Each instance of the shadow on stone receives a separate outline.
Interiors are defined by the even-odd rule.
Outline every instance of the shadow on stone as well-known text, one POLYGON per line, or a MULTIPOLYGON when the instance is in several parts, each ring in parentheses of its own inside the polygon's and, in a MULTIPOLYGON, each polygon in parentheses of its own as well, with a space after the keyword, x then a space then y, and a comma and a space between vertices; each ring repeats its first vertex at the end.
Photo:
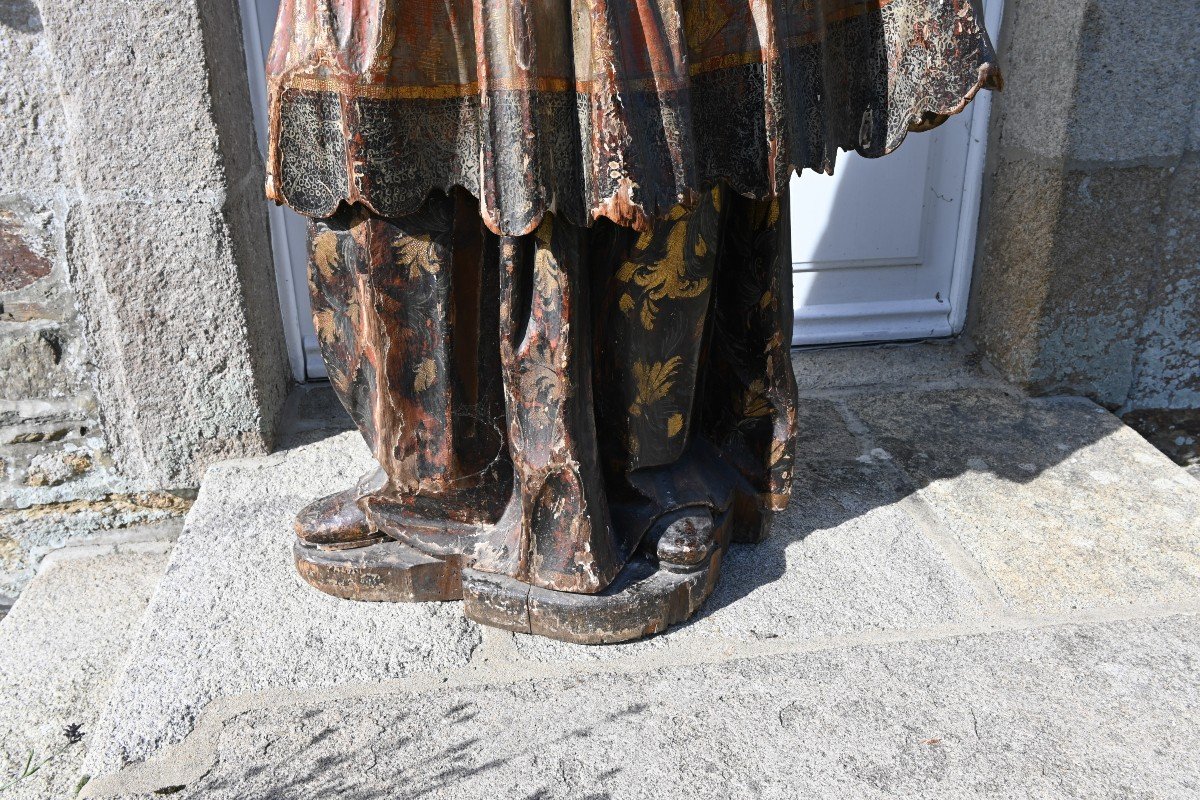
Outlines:
POLYGON ((25 34, 33 34, 40 33, 43 28, 40 12, 34 0, 0 0, 0 24, 25 34))
MULTIPOLYGON (((230 796, 254 785, 254 796, 268 800, 328 796, 351 800, 372 800, 380 796, 381 784, 402 787, 402 796, 411 800, 427 797, 455 796, 457 787, 490 783, 488 773, 506 773, 548 750, 569 752, 597 736, 608 736, 632 724, 649 709, 646 703, 632 703, 576 726, 560 725, 558 735, 524 739, 517 733, 500 748, 494 740, 470 734, 479 709, 473 702, 463 702, 434 714, 440 718, 435 726, 401 723, 388 730, 369 719, 352 724, 323 708, 298 714, 296 735, 287 742, 287 753, 273 752, 271 756, 287 761, 286 780, 275 781, 264 766, 253 766, 241 775, 223 774, 208 776, 186 789, 186 796, 230 796)), ((569 787, 569 797, 585 800, 609 800, 611 794, 600 787, 622 774, 623 766, 612 766, 597 774, 583 774, 582 763, 563 759, 544 780, 548 785, 522 796, 527 799, 561 797, 564 787, 569 787)), ((531 775, 526 786, 543 782, 531 775)), ((494 718, 482 723, 488 728, 494 727, 494 718)))

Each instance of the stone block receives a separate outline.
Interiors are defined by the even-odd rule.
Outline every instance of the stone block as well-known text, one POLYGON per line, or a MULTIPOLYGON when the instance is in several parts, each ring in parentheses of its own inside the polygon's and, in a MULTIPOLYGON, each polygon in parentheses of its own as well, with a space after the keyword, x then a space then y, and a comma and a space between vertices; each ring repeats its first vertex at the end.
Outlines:
POLYGON ((98 192, 137 192, 165 198, 226 191, 226 181, 219 158, 218 133, 213 121, 200 21, 194 0, 182 3, 165 0, 144 0, 134 3, 102 4, 80 3, 45 3, 42 7, 44 34, 53 52, 68 128, 76 153, 80 184, 86 194, 98 192))
POLYGON ((0 293, 12 292, 27 287, 50 274, 52 265, 46 251, 47 247, 40 230, 36 229, 10 209, 0 209, 0 293))
POLYGON ((1083 394, 1112 409, 1124 405, 1135 385, 1134 367, 1144 318, 1156 308, 1150 289, 1157 273, 1147 262, 1156 261, 1161 250, 1159 219, 1164 210, 1164 189, 1171 170, 1147 167, 1064 173, 1027 160, 1002 156, 990 203, 990 217, 974 286, 972 335, 988 358, 1010 378, 1039 393, 1067 392, 1083 394))
POLYGON ((1200 5, 1190 0, 1165 0, 1152 6, 1131 0, 1077 4, 1085 10, 1077 56, 1078 71, 1070 123, 1070 159, 1089 163, 1108 162, 1123 165, 1138 163, 1165 165, 1175 162, 1188 148, 1192 120, 1189 112, 1200 92, 1200 61, 1195 48, 1196 31, 1200 30, 1200 5))
POLYGON ((1007 89, 995 101, 979 248, 973 286, 970 333, 1005 376, 1038 393, 1079 393, 1120 411, 1195 408, 1200 402, 1194 368, 1200 348, 1193 317, 1195 285, 1200 269, 1200 244, 1187 234, 1196 229, 1195 169, 1200 113, 1193 99, 1200 93, 1200 72, 1192 41, 1200 16, 1200 7, 1188 0, 1173 0, 1150 7, 1130 0, 1102 3, 1017 0, 1006 5, 1006 31, 1001 55, 1007 89))
MULTIPOLYGON (((1160 244, 1161 260, 1148 279, 1149 306, 1138 342, 1138 350, 1133 368, 1134 382, 1127 405, 1136 409, 1200 409, 1200 155, 1194 155, 1175 169, 1168 184, 1160 244)), ((1200 132, 1198 128, 1196 142, 1200 147, 1200 132)))
POLYGON ((24 322, 44 320, 66 322, 74 317, 60 245, 61 215, 55 212, 56 203, 48 203, 22 195, 0 196, 0 322, 24 322))
POLYGON ((7 799, 40 800, 52 797, 73 797, 82 776, 79 768, 110 687, 118 673, 141 615, 166 566, 166 555, 114 555, 62 563, 46 571, 24 592, 0 628, 0 781, 6 782, 19 773, 31 751, 35 762, 54 756, 41 770, 4 793, 7 799), (69 745, 62 732, 70 724, 81 726, 83 742, 69 745))
POLYGON ((347 433, 261 458, 225 462, 211 467, 174 552, 171 568, 149 610, 124 675, 115 690, 89 756, 88 774, 98 774, 148 757, 183 738, 207 709, 213 710, 232 698, 255 692, 322 691, 363 682, 401 680, 466 665, 481 638, 477 627, 463 618, 460 603, 398 605, 342 601, 315 591, 297 576, 292 559, 292 519, 313 497, 349 487, 373 462, 357 435, 347 433))
POLYGON ((263 307, 251 305, 242 290, 242 268, 232 251, 225 212, 207 202, 181 202, 157 204, 121 203, 82 206, 68 220, 68 254, 79 277, 80 302, 94 313, 88 315, 89 336, 98 366, 100 398, 119 467, 131 480, 148 487, 194 485, 207 463, 268 449, 289 384, 278 317, 262 317, 263 307))
POLYGON ((792 360, 800 397, 819 396, 858 390, 878 391, 883 387, 897 387, 934 379, 950 385, 976 383, 990 379, 980 368, 980 359, 973 342, 964 337, 953 341, 923 342, 824 348, 802 348, 793 350, 792 360))
POLYGON ((920 496, 987 575, 1007 604, 1022 612, 1066 613, 1074 609, 1200 601, 1200 484, 1116 418, 1083 399, 1063 398, 1017 401, 996 392, 965 390, 862 397, 851 404, 879 447, 921 487, 920 496))
POLYGON ((1078 53, 1088 3, 1082 1, 1047 3, 1028 0, 1010 0, 1006 5, 1005 25, 999 51, 1001 68, 1005 78, 1005 90, 995 96, 993 131, 1003 131, 1003 146, 1039 159, 1058 160, 1068 157, 1072 132, 1070 113, 1075 101, 1078 53))
POLYGON ((465 800, 505 797, 574 800, 581 798, 820 798, 1185 797, 1200 793, 1200 631, 1193 615, 1104 625, 1079 625, 891 643, 673 665, 647 672, 632 665, 608 674, 526 675, 524 680, 444 685, 329 698, 311 696, 289 704, 261 702, 211 730, 178 798, 371 798, 397 795, 465 800))
POLYGON ((44 36, 41 14, 34 0, 0 0, 0 154, 0 195, 32 194, 44 198, 53 193, 55 185, 63 180, 63 162, 67 157, 65 120, 62 111, 58 88, 44 36))
POLYGON ((1160 410, 1134 411, 1123 416, 1122 420, 1177 464, 1186 468, 1194 475, 1200 476, 1200 409, 1166 411, 1160 410))
POLYGON ((1096 4, 1079 0, 1049 4, 1035 0, 1008 2, 1001 63, 1005 76, 1005 91, 996 97, 996 125, 1005 148, 1040 163, 1057 162, 1080 166, 1167 165, 1187 149, 1190 120, 1187 112, 1200 88, 1200 75, 1191 41, 1200 19, 1196 4, 1186 0, 1169 0, 1151 7, 1129 0, 1096 4))
POLYGON ((12 401, 30 399, 62 399, 79 398, 79 408, 85 408, 88 402, 85 396, 90 394, 84 342, 74 325, 38 321, 24 324, 0 325, 0 399, 12 401))
MULTIPOLYGON (((111 473, 102 466, 95 467, 66 484, 50 487, 34 487, 28 492, 38 503, 14 507, 7 502, 0 510, 0 595, 17 596, 35 576, 41 562, 49 555, 62 548, 102 539, 114 531, 127 530, 144 524, 165 524, 180 520, 191 503, 187 499, 167 493, 116 494, 103 492, 112 487, 111 473)), ((17 492, 6 491, 6 499, 28 500, 17 492)))
MULTIPOLYGON (((45 3, 36 27, 45 80, 66 112, 55 118, 54 131, 68 142, 77 171, 63 187, 44 186, 54 203, 56 239, 87 323, 86 336, 96 368, 97 394, 113 456, 122 478, 143 489, 193 485, 209 461, 269 450, 291 377, 284 348, 262 192, 262 169, 254 142, 236 0, 191 0, 181 3, 155 0, 104 7, 83 3, 45 3)), ((0 318, 29 319, 53 304, 25 297, 0 310, 0 318)))

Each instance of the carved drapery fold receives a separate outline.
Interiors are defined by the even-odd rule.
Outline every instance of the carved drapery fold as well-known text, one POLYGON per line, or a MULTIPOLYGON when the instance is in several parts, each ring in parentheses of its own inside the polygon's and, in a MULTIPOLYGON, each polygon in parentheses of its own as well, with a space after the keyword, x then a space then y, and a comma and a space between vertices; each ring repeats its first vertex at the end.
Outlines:
POLYGON ((389 0, 283 0, 269 64, 270 110, 269 196, 313 217, 329 216, 341 202, 361 204, 388 218, 415 212, 430 190, 462 186, 479 199, 485 223, 495 232, 518 236, 533 231, 550 208, 579 226, 603 217, 641 229, 678 205, 693 206, 711 186, 723 181, 748 198, 767 198, 784 192, 793 170, 833 171, 838 147, 873 157, 894 151, 910 129, 926 129, 963 109, 980 88, 1000 85, 996 60, 974 0, 537 0, 527 3, 468 0, 418 4, 389 0))
MULTIPOLYGON (((358 208, 312 223, 310 287, 318 337, 333 387, 369 444, 384 476, 362 499, 375 526, 416 546, 468 550, 475 568, 559 591, 598 592, 611 583, 658 518, 684 507, 704 507, 717 516, 730 510, 735 493, 766 511, 783 507, 790 492, 790 464, 795 435, 795 390, 788 353, 791 303, 786 278, 789 259, 780 201, 750 201, 720 187, 709 192, 691 213, 679 208, 653 230, 641 233, 606 223, 588 230, 549 216, 527 237, 499 237, 485 231, 468 196, 435 194, 416 214, 389 221, 358 208)), ((757 511, 742 520, 757 539, 757 511)))

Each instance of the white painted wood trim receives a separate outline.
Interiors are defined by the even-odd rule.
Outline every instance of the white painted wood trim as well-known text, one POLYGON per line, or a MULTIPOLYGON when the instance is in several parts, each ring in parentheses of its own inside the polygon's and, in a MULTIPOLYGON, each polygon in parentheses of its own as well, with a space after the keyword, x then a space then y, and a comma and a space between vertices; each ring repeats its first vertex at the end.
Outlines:
MULTIPOLYGON (((277 285, 277 291, 289 361, 295 380, 302 382, 309 378, 300 324, 300 313, 296 297, 295 274, 288 242, 283 208, 264 200, 268 206, 270 235, 277 285)), ((266 54, 263 50, 261 33, 255 0, 239 0, 239 7, 250 94, 260 155, 265 159, 267 130, 266 99, 259 89, 265 85, 265 70, 266 54)))
POLYGON ((921 266, 922 260, 920 256, 916 258, 891 258, 836 260, 818 262, 792 262, 792 273, 813 272, 821 272, 833 269, 855 269, 885 266, 921 266))
MULTIPOLYGON (((975 259, 982 199, 982 190, 986 160, 992 97, 991 91, 980 91, 973 103, 966 167, 954 263, 948 298, 950 302, 950 326, 953 336, 961 333, 965 326, 975 259)), ((994 44, 1000 42, 1004 0, 987 0, 985 10, 985 24, 994 44)))
POLYGON ((843 343, 897 340, 897 328, 913 332, 912 338, 934 338, 952 335, 945 303, 932 299, 917 301, 910 299, 866 303, 828 304, 796 312, 793 325, 793 346, 829 345, 833 343, 843 343))

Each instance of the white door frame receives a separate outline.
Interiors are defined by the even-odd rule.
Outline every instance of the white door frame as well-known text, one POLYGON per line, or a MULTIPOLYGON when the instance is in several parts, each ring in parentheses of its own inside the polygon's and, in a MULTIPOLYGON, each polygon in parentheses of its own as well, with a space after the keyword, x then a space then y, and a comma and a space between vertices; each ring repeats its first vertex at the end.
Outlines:
MULTIPOLYGON (((992 91, 980 91, 972 104, 972 113, 959 224, 949 298, 951 303, 949 321, 953 336, 961 333, 965 326, 976 251, 992 101, 992 91)), ((985 25, 996 47, 1000 39, 1004 0, 985 0, 985 25)))
MULTIPOLYGON (((277 284, 277 291, 289 361, 295 380, 304 382, 312 377, 306 367, 306 356, 302 334, 300 305, 297 298, 297 291, 307 289, 296 285, 295 275, 303 273, 293 261, 291 249, 288 245, 285 208, 265 200, 268 207, 270 237, 277 284)), ((267 99, 258 88, 265 86, 266 51, 255 0, 239 0, 242 32, 251 100, 260 155, 265 161, 267 129, 267 99)))
MULTIPOLYGON (((978 93, 972 104, 972 113, 961 207, 950 293, 951 311, 949 320, 953 335, 961 333, 965 326, 977 242, 992 100, 992 92, 984 90, 978 93)), ((991 37, 994 46, 998 47, 1003 19, 1004 0, 984 0, 985 25, 991 37)))

